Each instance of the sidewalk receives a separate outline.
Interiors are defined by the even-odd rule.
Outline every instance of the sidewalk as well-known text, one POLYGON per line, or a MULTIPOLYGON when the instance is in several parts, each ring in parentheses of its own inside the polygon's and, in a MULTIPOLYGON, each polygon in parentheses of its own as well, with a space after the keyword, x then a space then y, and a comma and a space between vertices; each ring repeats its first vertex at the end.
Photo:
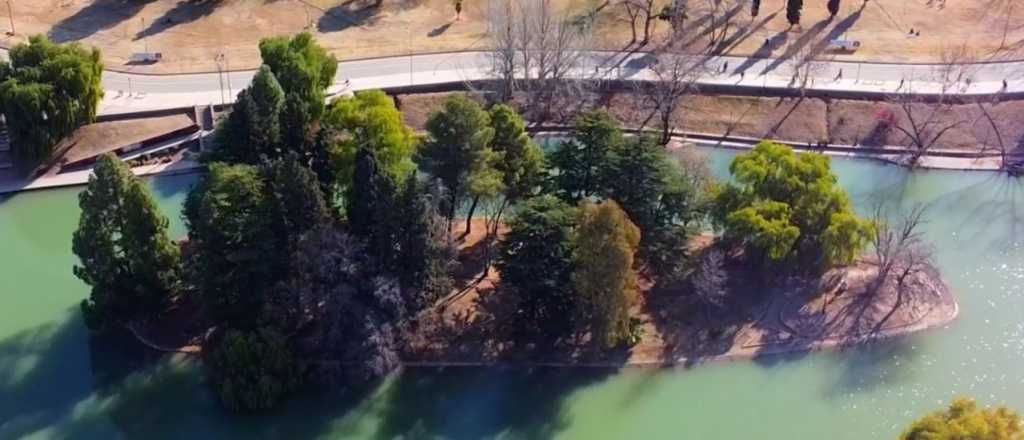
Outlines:
MULTIPOLYGON (((697 85, 738 88, 748 91, 765 90, 796 90, 792 75, 798 68, 810 77, 804 88, 808 92, 862 94, 883 97, 896 93, 958 96, 962 97, 1023 94, 1024 90, 1024 62, 988 63, 965 66, 917 65, 828 61, 811 61, 809 67, 800 67, 792 60, 727 57, 713 57, 706 62, 710 71, 696 80, 697 85)), ((105 72, 104 87, 108 92, 100 104, 99 115, 108 115, 233 102, 238 91, 248 86, 255 71, 236 71, 229 74, 208 73, 181 75, 145 75, 105 72)), ((416 86, 436 86, 491 79, 488 52, 469 51, 465 52, 413 55, 341 62, 330 93, 416 86)), ((570 78, 633 81, 655 81, 658 75, 648 66, 659 61, 653 55, 641 52, 628 54, 609 52, 589 51, 583 67, 570 74, 570 78)))

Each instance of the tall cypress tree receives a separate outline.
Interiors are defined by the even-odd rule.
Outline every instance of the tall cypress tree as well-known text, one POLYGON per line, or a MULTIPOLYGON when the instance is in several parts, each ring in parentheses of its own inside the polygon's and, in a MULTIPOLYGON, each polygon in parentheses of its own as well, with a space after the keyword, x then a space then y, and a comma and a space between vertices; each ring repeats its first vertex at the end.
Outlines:
POLYGON ((154 317, 166 307, 178 282, 180 271, 180 255, 177 247, 167 235, 168 219, 161 215, 147 187, 134 176, 125 164, 108 153, 100 158, 86 189, 79 196, 79 204, 82 211, 78 228, 73 234, 72 249, 81 264, 74 267, 74 274, 91 287, 90 298, 82 301, 81 306, 86 324, 91 330, 102 330, 118 325, 127 325, 132 321, 154 317))
POLYGON ((751 16, 753 17, 757 17, 759 13, 761 0, 752 0, 751 11, 751 16))

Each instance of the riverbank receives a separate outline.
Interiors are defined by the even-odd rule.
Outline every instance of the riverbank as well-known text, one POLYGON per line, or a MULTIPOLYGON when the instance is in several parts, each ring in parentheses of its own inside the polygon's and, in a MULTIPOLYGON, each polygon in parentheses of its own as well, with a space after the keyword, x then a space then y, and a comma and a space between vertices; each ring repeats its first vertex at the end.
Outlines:
MULTIPOLYGON (((508 295, 503 295, 494 270, 488 277, 477 279, 478 272, 463 276, 463 288, 443 303, 439 315, 424 318, 416 333, 408 336, 403 365, 414 367, 464 366, 547 367, 685 367, 708 362, 752 359, 767 356, 849 348, 949 325, 959 314, 959 304, 936 269, 930 266, 915 272, 903 281, 901 298, 893 279, 871 290, 878 268, 869 258, 848 267, 834 269, 818 277, 797 277, 767 281, 756 278, 754 269, 734 260, 725 265, 729 278, 727 301, 720 307, 710 307, 699 300, 684 281, 660 286, 641 276, 639 301, 631 310, 631 316, 640 327, 640 341, 632 347, 608 351, 594 351, 583 341, 562 341, 552 344, 518 341, 514 309, 508 295)), ((713 244, 711 236, 697 236, 690 245, 695 256, 713 244)), ((464 257, 477 238, 472 235, 462 244, 464 257)))
MULTIPOLYGON (((921 169, 976 171, 1004 171, 1000 155, 989 152, 972 153, 962 151, 936 150, 920 157, 914 167, 921 169)), ((892 147, 874 149, 852 146, 834 145, 809 147, 800 142, 788 141, 776 141, 791 146, 798 152, 815 152, 831 156, 880 161, 900 166, 908 166, 909 150, 892 147)), ((85 185, 92 171, 86 169, 29 179, 6 176, 0 176, 0 195, 28 191, 85 185)), ((760 141, 754 138, 718 136, 699 133, 682 133, 674 136, 669 149, 680 149, 687 145, 695 145, 700 147, 739 150, 751 150, 760 141)), ((131 168, 137 176, 162 176, 199 172, 204 167, 200 162, 178 155, 170 162, 147 165, 131 168)), ((551 127, 543 129, 542 134, 556 136, 568 133, 569 127, 551 127)))
MULTIPOLYGON (((38 178, 31 179, 7 176, 0 178, 0 194, 4 194, 85 185, 92 173, 92 168, 43 176, 38 178)), ((192 159, 185 158, 184 155, 178 154, 171 161, 133 167, 132 172, 138 176, 165 176, 197 172, 204 168, 202 164, 192 159)))

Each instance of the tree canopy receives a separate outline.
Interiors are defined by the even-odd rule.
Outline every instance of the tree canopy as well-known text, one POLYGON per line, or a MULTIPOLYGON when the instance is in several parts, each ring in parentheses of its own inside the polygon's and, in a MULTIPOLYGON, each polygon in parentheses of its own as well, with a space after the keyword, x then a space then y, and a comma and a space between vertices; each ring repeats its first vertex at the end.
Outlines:
POLYGON ((23 166, 31 167, 48 158, 56 144, 79 127, 95 120, 98 105, 103 95, 101 83, 103 68, 100 58, 100 52, 95 48, 88 50, 75 43, 61 45, 55 44, 41 34, 30 38, 28 43, 20 43, 9 51, 9 61, 0 61, 0 100, 9 130, 14 158, 23 166))
POLYGON ((311 119, 319 119, 324 110, 325 91, 332 83, 337 72, 337 59, 320 46, 309 32, 304 32, 291 37, 275 37, 262 40, 259 47, 263 64, 269 67, 280 83, 286 95, 296 94, 306 105, 311 119))
POLYGON ((331 102, 324 123, 340 131, 339 141, 332 151, 332 164, 335 169, 338 181, 343 186, 352 181, 357 153, 361 147, 373 152, 383 169, 396 183, 400 183, 415 170, 416 166, 412 159, 416 151, 417 140, 410 128, 406 126, 392 99, 381 90, 360 91, 351 97, 342 97, 331 102))
POLYGON ((516 208, 507 225, 508 231, 498 245, 499 253, 496 266, 501 275, 501 287, 516 295, 518 301, 517 312, 519 316, 517 330, 529 337, 537 337, 542 340, 555 340, 571 330, 571 321, 565 318, 572 315, 576 303, 571 278, 573 267, 573 232, 577 219, 577 209, 551 195, 542 195, 525 201, 516 208))
POLYGON ((744 246, 752 257, 766 263, 788 262, 803 267, 822 269, 835 265, 849 264, 857 258, 875 232, 872 224, 856 215, 848 195, 837 183, 837 178, 831 171, 829 158, 821 154, 811 153, 797 155, 787 146, 763 141, 750 152, 737 157, 729 167, 735 182, 725 185, 715 201, 714 215, 716 223, 724 229, 726 241, 744 246))
POLYGON ((217 143, 219 148, 212 153, 212 159, 235 163, 258 164, 261 160, 277 158, 281 150, 282 132, 281 119, 285 106, 285 93, 275 76, 268 66, 262 65, 250 85, 239 93, 232 110, 225 122, 221 124, 217 133, 217 143))
POLYGON ((168 220, 161 214, 146 185, 134 176, 125 164, 111 154, 100 156, 86 189, 78 195, 81 214, 78 228, 73 234, 72 249, 82 264, 74 267, 74 274, 91 287, 90 297, 81 304, 85 322, 90 329, 99 330, 155 317, 167 307, 179 280, 179 249, 167 236, 168 220))
POLYGON ((573 286, 580 298, 577 314, 589 329, 593 343, 610 348, 629 341, 632 332, 629 314, 629 309, 637 296, 636 276, 633 266, 634 256, 640 241, 640 231, 614 201, 609 200, 599 204, 584 202, 576 238, 576 244, 573 255, 574 269, 571 277, 573 286))
POLYGON ((513 202, 531 196, 543 183, 545 167, 544 152, 535 144, 526 131, 525 123, 519 113, 507 105, 496 105, 490 111, 490 120, 494 133, 491 143, 491 149, 499 155, 495 168, 501 175, 502 191, 508 200, 513 202))
POLYGON ((427 123, 428 138, 420 153, 420 165, 432 176, 441 182, 448 194, 448 211, 446 215, 449 223, 453 220, 455 211, 462 200, 468 195, 473 196, 494 183, 494 179, 501 176, 493 172, 494 155, 489 146, 494 134, 488 113, 482 109, 479 104, 463 95, 455 95, 445 101, 443 110, 431 115, 427 123))
POLYGON ((616 121, 605 111, 594 111, 580 116, 576 121, 569 140, 563 142, 550 158, 555 173, 554 182, 559 196, 568 201, 575 202, 583 198, 604 193, 608 162, 612 151, 617 149, 623 144, 623 137, 616 121))
POLYGON ((207 359, 207 367, 212 377, 212 385, 223 404, 229 409, 250 412, 272 408, 300 386, 302 376, 299 363, 295 358, 284 337, 269 328, 250 331, 229 330, 207 359))
POLYGON ((192 190, 185 200, 184 215, 190 238, 190 246, 193 250, 189 264, 193 275, 193 282, 199 290, 203 304, 213 316, 224 322, 239 326, 251 326, 258 317, 266 290, 282 277, 287 264, 285 237, 276 237, 272 228, 274 219, 272 206, 264 196, 266 184, 257 167, 246 165, 228 165, 214 162, 209 168, 209 172, 192 190))
POLYGON ((1024 428, 1020 415, 1006 407, 992 408, 980 408, 973 399, 955 399, 947 409, 934 412, 916 421, 900 436, 900 440, 1019 440, 1024 438, 1024 428))
POLYGON ((685 258, 688 235, 706 213, 703 189, 695 186, 699 178, 687 176, 679 165, 669 157, 665 150, 653 137, 641 136, 620 145, 612 150, 604 173, 608 176, 605 196, 616 201, 642 231, 640 257, 659 275, 674 275, 680 270, 685 258))

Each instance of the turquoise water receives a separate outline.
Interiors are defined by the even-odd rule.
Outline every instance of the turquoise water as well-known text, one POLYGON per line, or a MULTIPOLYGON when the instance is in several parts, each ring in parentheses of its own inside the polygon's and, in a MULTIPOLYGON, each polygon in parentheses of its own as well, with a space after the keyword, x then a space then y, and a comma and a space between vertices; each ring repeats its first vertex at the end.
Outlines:
MULTIPOLYGON (((88 290, 71 275, 70 235, 78 220, 75 188, 20 194, 0 200, 0 424, 0 438, 235 438, 474 439, 478 438, 529 439, 860 439, 893 438, 907 422, 961 394, 975 396, 986 404, 1006 404, 1024 410, 1024 260, 1019 233, 1024 227, 1024 192, 1018 180, 992 173, 914 171, 867 161, 835 159, 836 172, 861 209, 879 193, 906 203, 921 202, 932 204, 926 234, 936 247, 938 264, 962 303, 961 318, 951 326, 868 348, 844 352, 768 358, 750 362, 714 363, 690 369, 606 371, 586 369, 510 370, 473 368, 406 371, 359 400, 335 396, 306 396, 271 414, 254 418, 224 414, 205 387, 194 360, 168 356, 149 359, 89 342, 76 307, 88 290)), ((177 213, 193 176, 159 178, 151 182, 177 236, 185 233, 177 213)), ((715 173, 723 177, 732 152, 711 151, 715 173)))

